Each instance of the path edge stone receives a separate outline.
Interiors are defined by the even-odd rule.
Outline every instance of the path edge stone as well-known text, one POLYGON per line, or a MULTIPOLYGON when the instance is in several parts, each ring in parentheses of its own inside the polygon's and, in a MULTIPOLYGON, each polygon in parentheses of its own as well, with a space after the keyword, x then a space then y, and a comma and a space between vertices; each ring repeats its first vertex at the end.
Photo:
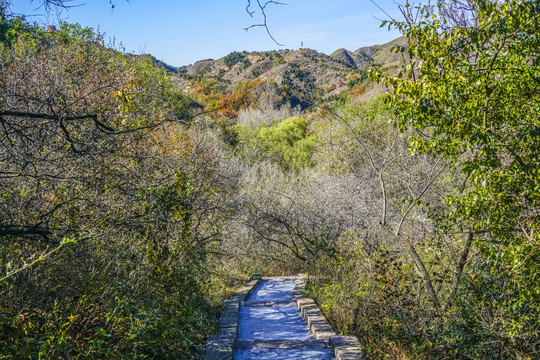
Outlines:
POLYGON ((331 336, 330 339, 330 344, 333 349, 336 360, 360 360, 364 358, 361 352, 361 346, 359 341, 356 337, 352 336, 331 336))
POLYGON ((257 286, 263 277, 259 274, 254 274, 233 296, 225 300, 219 323, 219 332, 217 336, 210 336, 207 341, 205 360, 232 360, 234 355, 238 330, 238 324, 240 303, 246 300, 251 293, 257 286))
POLYGON ((359 340, 353 336, 341 336, 337 335, 326 318, 323 315, 315 301, 311 298, 306 297, 305 287, 307 275, 299 273, 293 293, 293 299, 296 303, 300 311, 301 315, 315 339, 321 339, 330 346, 333 350, 336 360, 353 360, 364 359, 361 350, 361 346, 359 340))

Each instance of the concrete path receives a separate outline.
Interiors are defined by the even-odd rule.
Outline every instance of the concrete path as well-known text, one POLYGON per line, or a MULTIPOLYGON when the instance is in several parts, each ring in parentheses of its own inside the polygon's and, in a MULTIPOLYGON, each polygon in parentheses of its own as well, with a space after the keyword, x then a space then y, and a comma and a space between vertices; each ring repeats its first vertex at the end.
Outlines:
POLYGON ((334 359, 333 352, 323 340, 314 339, 303 319, 298 308, 293 300, 293 293, 296 283, 295 278, 270 278, 262 280, 246 301, 241 304, 239 314, 239 321, 237 345, 234 355, 234 360, 271 360, 275 359, 324 360, 334 359))

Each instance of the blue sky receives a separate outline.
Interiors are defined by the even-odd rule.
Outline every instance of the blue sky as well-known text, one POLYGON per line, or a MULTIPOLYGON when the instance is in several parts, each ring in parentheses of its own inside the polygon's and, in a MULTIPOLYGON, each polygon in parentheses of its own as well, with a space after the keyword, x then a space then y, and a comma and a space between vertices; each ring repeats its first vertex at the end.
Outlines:
MULTIPOLYGON (((70 5, 83 4, 58 14, 43 15, 45 11, 37 8, 41 0, 13 0, 11 9, 14 13, 32 15, 28 19, 43 24, 58 23, 58 19, 97 29, 106 34, 106 40, 114 39, 117 46, 122 43, 128 53, 150 53, 157 58, 175 66, 188 65, 198 60, 210 58, 217 59, 233 51, 262 51, 282 48, 297 49, 302 41, 306 47, 329 54, 340 48, 355 50, 359 47, 384 43, 398 37, 398 33, 379 28, 380 20, 387 16, 369 0, 281 0, 287 5, 267 5, 268 24, 274 36, 284 47, 277 46, 268 36, 263 28, 254 28, 245 33, 244 28, 263 21, 259 12, 251 19, 245 10, 247 0, 131 0, 112 0, 116 7, 112 10, 108 0, 71 0, 70 5)), ((391 15, 398 17, 397 7, 393 0, 375 0, 377 4, 391 15)))

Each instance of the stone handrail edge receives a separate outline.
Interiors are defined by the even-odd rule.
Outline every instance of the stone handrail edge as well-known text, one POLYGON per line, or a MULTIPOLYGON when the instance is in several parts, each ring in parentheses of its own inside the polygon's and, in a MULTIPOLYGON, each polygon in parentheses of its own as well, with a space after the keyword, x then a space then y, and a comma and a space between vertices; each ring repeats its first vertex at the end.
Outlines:
POLYGON ((255 274, 232 296, 224 301, 223 310, 221 314, 219 326, 219 331, 218 335, 209 337, 207 341, 205 360, 232 360, 236 344, 238 330, 239 310, 241 302, 246 300, 251 293, 257 286, 261 280, 261 274, 255 274))
POLYGON ((305 284, 307 276, 304 274, 300 274, 297 279, 296 285, 293 291, 293 299, 296 303, 300 311, 301 315, 315 339, 323 339, 333 350, 336 360, 342 360, 363 359, 360 343, 356 337, 352 336, 338 336, 322 313, 314 300, 305 296, 305 284))

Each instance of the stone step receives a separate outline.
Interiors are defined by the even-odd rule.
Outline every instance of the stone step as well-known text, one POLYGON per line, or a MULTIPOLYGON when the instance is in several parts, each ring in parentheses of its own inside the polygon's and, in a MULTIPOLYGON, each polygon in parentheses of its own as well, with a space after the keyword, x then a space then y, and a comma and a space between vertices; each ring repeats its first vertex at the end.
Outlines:
POLYGON ((253 350, 248 349, 244 350, 236 350, 234 354, 234 360, 294 360, 334 360, 334 356, 331 349, 257 349, 253 350))
POLYGON ((238 340, 236 348, 240 350, 246 350, 248 349, 252 350, 259 349, 321 349, 328 348, 323 340, 310 339, 308 340, 238 340))
POLYGON ((249 302, 244 302, 243 301, 242 306, 249 307, 270 307, 289 306, 294 306, 296 305, 295 301, 275 301, 267 302, 255 302, 247 301, 249 302))

